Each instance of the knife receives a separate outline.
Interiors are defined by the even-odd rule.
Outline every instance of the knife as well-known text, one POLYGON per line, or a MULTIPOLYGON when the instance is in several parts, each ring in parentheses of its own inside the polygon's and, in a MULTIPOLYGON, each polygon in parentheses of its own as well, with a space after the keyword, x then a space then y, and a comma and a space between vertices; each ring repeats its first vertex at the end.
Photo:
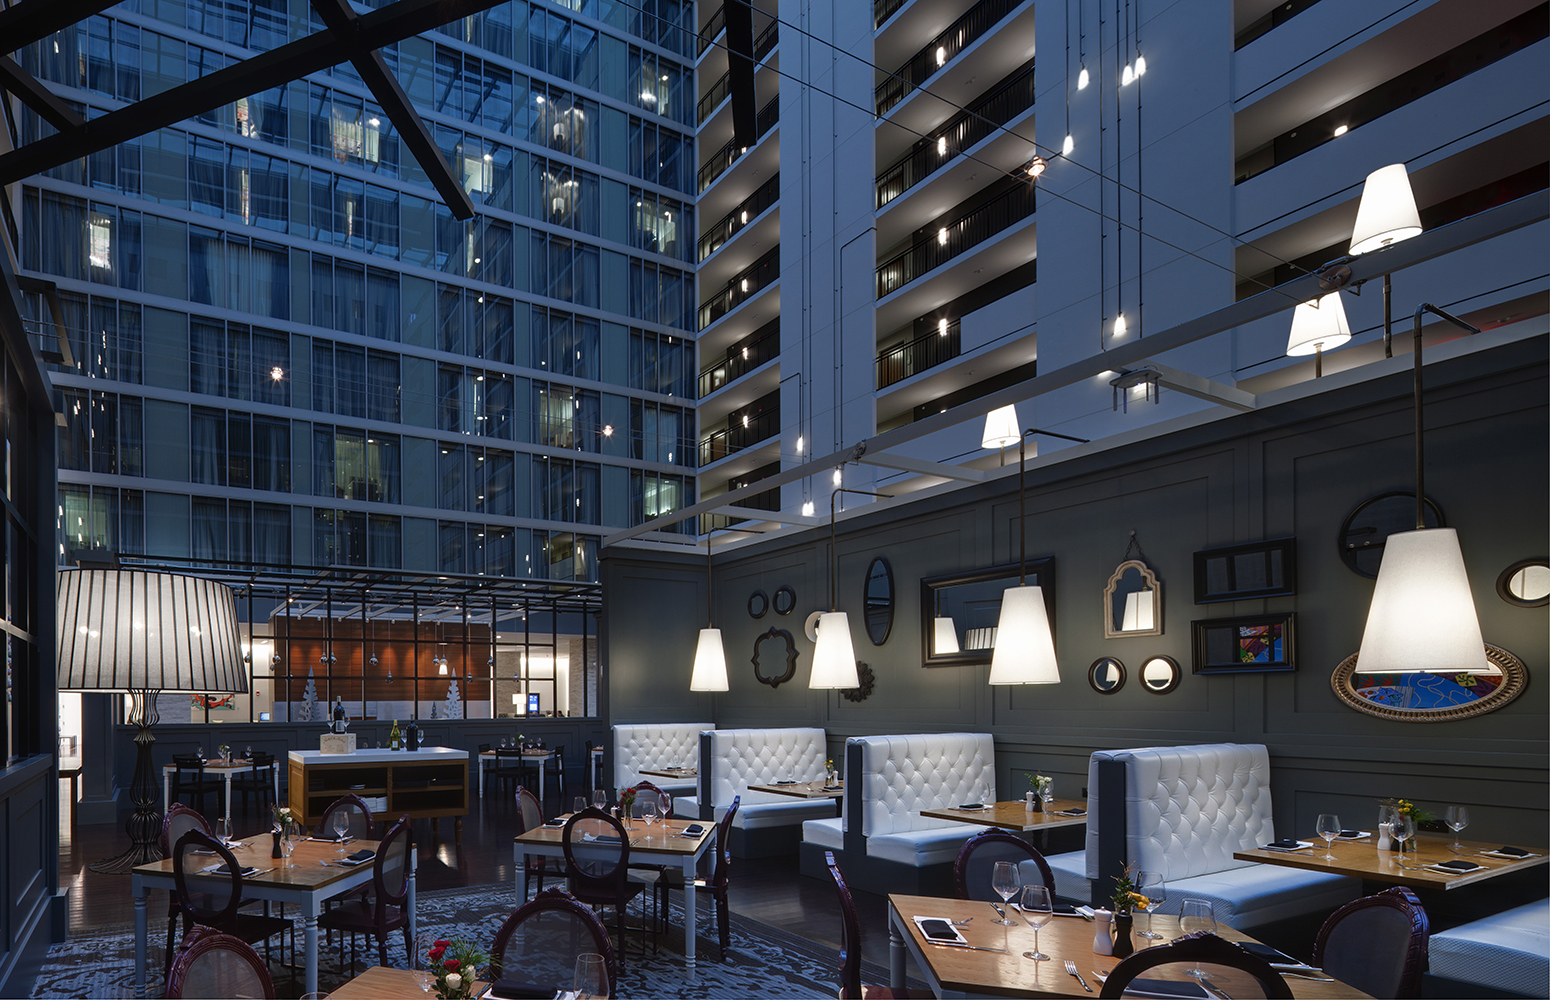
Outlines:
POLYGON ((990 904, 1000 917, 1002 921, 1007 921, 1007 915, 1004 909, 1001 905, 991 902, 990 904))
POLYGON ((926 938, 927 943, 940 946, 951 947, 988 952, 1007 954, 1005 949, 976 946, 965 943, 950 941, 937 940, 926 938))

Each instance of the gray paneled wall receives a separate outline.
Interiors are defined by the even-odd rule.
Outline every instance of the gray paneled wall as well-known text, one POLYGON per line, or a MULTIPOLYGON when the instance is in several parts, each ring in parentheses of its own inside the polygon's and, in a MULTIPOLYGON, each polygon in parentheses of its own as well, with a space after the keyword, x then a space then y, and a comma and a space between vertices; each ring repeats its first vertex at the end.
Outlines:
POLYGON ((1540 337, 1428 369, 1427 491, 1460 535, 1485 638, 1521 656, 1532 676, 1527 693, 1499 712, 1457 722, 1405 725, 1358 714, 1337 701, 1328 681, 1335 664, 1358 648, 1373 585, 1340 561, 1335 538, 1355 504, 1384 490, 1414 488, 1409 376, 1396 376, 1045 468, 1028 476, 1028 555, 1056 557, 1056 640, 1064 681, 1059 685, 991 690, 986 667, 921 668, 919 578, 1016 560, 1016 472, 995 481, 842 523, 838 539, 840 606, 850 611, 857 655, 877 672, 876 693, 860 704, 806 688, 813 646, 801 632, 806 614, 826 607, 828 531, 786 531, 716 559, 716 614, 730 661, 731 691, 712 697, 686 691, 695 642, 705 616, 704 559, 621 547, 603 552, 605 599, 603 642, 613 722, 713 719, 721 726, 820 725, 827 729, 836 758, 846 736, 936 730, 990 731, 996 735, 1001 796, 1021 795, 1030 769, 1056 775, 1057 794, 1076 794, 1086 782, 1086 757, 1094 749, 1223 741, 1268 743, 1275 767, 1276 820, 1284 829, 1311 830, 1316 814, 1335 807, 1353 824, 1370 822, 1375 798, 1399 794, 1427 805, 1468 804, 1474 817, 1468 836, 1547 841, 1547 613, 1508 606, 1495 593, 1495 577, 1513 561, 1550 552, 1550 411, 1547 407, 1547 338, 1540 337), (1191 674, 1191 620, 1279 611, 1298 612, 1296 673, 1206 677, 1191 674), (1205 547, 1290 535, 1297 537, 1298 593, 1293 597, 1196 606, 1192 594, 1192 552, 1205 547), (1099 614, 1104 581, 1122 559, 1132 529, 1164 586, 1164 635, 1105 640, 1099 614), (883 647, 872 646, 860 623, 863 578, 872 557, 887 557, 895 580, 895 622, 883 647), (794 680, 775 689, 756 682, 750 660, 756 638, 771 626, 791 631, 801 655, 794 680), (1141 689, 1134 676, 1144 658, 1159 652, 1176 658, 1186 671, 1178 689, 1162 697, 1141 689), (1130 673, 1123 691, 1100 696, 1085 683, 1088 664, 1102 655, 1119 657, 1130 673), (797 591, 795 613, 750 618, 747 597, 786 585, 797 591))

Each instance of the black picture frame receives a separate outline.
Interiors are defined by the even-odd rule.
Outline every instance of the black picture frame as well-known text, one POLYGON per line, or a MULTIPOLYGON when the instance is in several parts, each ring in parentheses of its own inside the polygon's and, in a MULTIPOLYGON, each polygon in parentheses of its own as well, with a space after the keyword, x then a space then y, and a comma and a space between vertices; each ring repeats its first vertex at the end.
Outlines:
MULTIPOLYGON (((937 575, 921 578, 921 646, 923 667, 972 665, 991 663, 993 644, 971 649, 968 637, 971 629, 980 633, 997 627, 1002 593, 1006 588, 1019 586, 1020 564, 1014 563, 967 572, 937 575), (960 651, 955 653, 933 653, 933 623, 940 612, 953 618, 960 634, 960 651)), ((1026 584, 1041 586, 1052 631, 1055 623, 1055 561, 1052 556, 1026 561, 1026 584)))
POLYGON ((1201 604, 1296 595, 1296 537, 1285 537, 1199 550, 1193 553, 1194 581, 1194 603, 1201 604))
POLYGON ((1193 672, 1197 674, 1215 674, 1289 672, 1296 670, 1295 648, 1296 612, 1219 618, 1193 621, 1193 672), (1266 638, 1272 639, 1267 648, 1261 649, 1244 646, 1245 641, 1263 643, 1266 638), (1270 630, 1258 636, 1243 630, 1270 630), (1244 659, 1245 653, 1253 658, 1244 659))

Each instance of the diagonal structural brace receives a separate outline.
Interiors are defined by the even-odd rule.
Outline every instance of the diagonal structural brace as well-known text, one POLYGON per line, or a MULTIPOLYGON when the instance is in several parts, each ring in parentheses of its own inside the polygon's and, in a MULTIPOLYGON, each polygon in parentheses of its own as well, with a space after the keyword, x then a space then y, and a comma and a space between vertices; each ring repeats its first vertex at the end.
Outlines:
POLYGON ((9 56, 0 55, 0 90, 11 92, 30 107, 52 126, 61 131, 82 128, 86 121, 9 56))

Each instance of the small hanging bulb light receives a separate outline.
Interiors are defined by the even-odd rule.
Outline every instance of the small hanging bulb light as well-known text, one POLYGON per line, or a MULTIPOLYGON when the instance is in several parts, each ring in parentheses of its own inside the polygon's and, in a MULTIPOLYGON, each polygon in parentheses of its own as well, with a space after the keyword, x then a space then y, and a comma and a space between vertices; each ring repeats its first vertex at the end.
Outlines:
POLYGON ((1072 134, 1068 132, 1064 139, 1062 149, 1062 154, 1068 156, 1074 151, 1074 138, 1072 134))
POLYGON ((1080 91, 1086 89, 1090 81, 1090 74, 1084 63, 1080 69, 1077 80, 1077 89, 1080 91))
POLYGON ((1026 169, 1028 174, 1035 179, 1041 176, 1045 171, 1047 167, 1047 161, 1041 156, 1035 155, 1028 164, 1026 169))
POLYGON ((1128 60, 1122 71, 1121 80, 1121 86, 1126 86, 1133 82, 1135 78, 1135 74, 1131 63, 1128 60))
POLYGON ((1135 65, 1135 76, 1138 78, 1144 75, 1146 71, 1146 61, 1144 56, 1138 53, 1135 65))
POLYGON ((1124 313, 1120 312, 1116 317, 1113 328, 1113 336, 1117 339, 1125 336, 1128 331, 1128 325, 1124 313))
POLYGON ((807 500, 802 504, 801 511, 803 516, 810 517, 815 516, 815 506, 813 500, 807 500))
POLYGON ((832 480, 835 487, 842 485, 842 469, 837 467, 833 472, 832 480))

